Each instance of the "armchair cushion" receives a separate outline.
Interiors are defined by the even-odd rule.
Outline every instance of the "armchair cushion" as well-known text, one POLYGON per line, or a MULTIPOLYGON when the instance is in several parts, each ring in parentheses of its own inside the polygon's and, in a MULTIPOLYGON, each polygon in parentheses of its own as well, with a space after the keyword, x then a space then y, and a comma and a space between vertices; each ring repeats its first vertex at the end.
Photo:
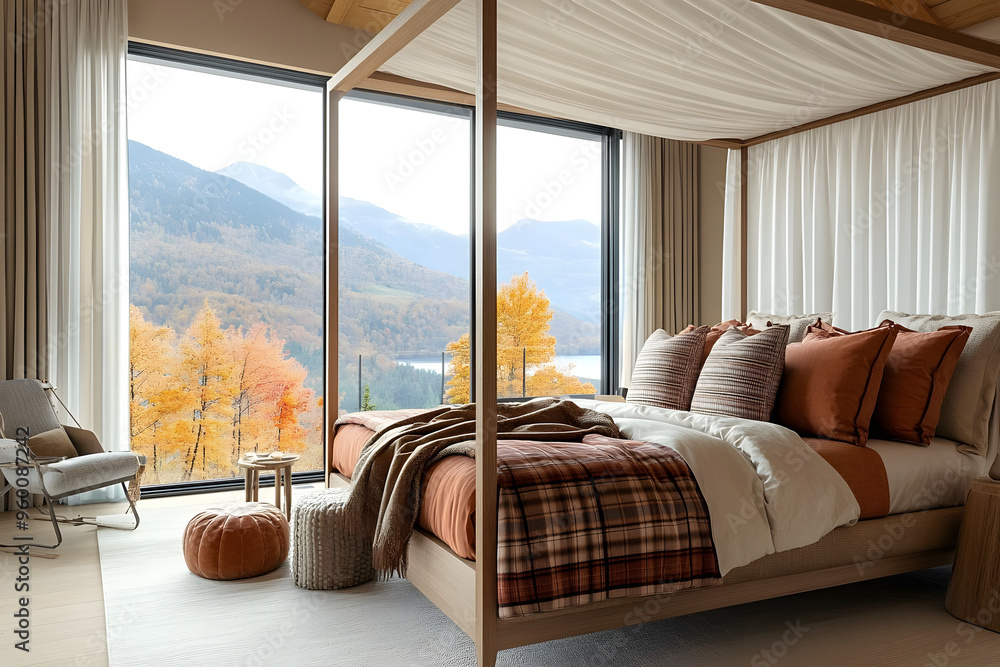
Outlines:
POLYGON ((78 452, 66 431, 61 427, 30 436, 27 443, 28 447, 36 457, 60 457, 73 458, 77 456, 78 452))
POLYGON ((140 465, 140 460, 135 453, 128 452, 109 452, 105 453, 72 458, 45 467, 43 475, 45 486, 51 497, 56 498, 74 494, 88 488, 100 488, 114 482, 134 476, 140 465))
POLYGON ((91 431, 67 425, 63 427, 65 430, 75 450, 81 456, 95 454, 106 452, 95 434, 91 431))

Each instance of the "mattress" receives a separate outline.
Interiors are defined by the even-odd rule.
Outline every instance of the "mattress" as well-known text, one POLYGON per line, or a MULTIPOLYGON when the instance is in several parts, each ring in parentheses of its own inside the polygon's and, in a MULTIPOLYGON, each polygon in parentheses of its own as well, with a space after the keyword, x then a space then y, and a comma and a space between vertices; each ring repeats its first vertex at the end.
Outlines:
MULTIPOLYGON (((871 519, 896 514, 963 505, 971 480, 986 474, 985 458, 959 452, 954 442, 936 437, 928 447, 874 439, 864 448, 845 443, 806 438, 805 442, 844 478, 861 507, 861 519, 871 519)), ((418 525, 443 541, 460 557, 475 559, 475 459, 463 456, 450 456, 430 466, 424 476, 418 525)), ((364 444, 374 431, 354 423, 339 426, 331 446, 330 459, 333 469, 350 478, 364 444)))

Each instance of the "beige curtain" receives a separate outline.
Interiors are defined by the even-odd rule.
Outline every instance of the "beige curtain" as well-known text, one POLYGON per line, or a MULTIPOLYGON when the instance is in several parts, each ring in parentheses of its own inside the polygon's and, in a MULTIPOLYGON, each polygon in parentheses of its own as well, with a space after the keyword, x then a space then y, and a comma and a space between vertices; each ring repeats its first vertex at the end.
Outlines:
POLYGON ((693 144, 626 132, 623 141, 622 174, 623 178, 622 287, 623 304, 622 385, 627 387, 635 359, 649 334, 659 328, 675 333, 692 323, 700 324, 699 299, 699 200, 700 147, 693 144))
POLYGON ((49 243, 47 206, 49 191, 46 120, 48 113, 48 83, 51 65, 48 55, 50 48, 52 3, 41 0, 4 0, 1 17, 3 42, 1 68, 3 75, 3 101, 0 105, 0 137, 4 158, 0 166, 0 207, 3 213, 3 227, 0 236, 0 324, 4 337, 0 358, 6 379, 48 376, 46 343, 48 334, 47 312, 48 276, 47 250, 49 243))

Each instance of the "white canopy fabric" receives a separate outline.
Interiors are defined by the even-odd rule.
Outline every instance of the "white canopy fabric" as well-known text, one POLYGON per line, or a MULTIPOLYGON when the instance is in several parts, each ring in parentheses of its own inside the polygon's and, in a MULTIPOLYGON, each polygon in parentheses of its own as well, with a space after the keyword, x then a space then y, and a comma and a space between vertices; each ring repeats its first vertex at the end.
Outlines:
MULTIPOLYGON (((719 138, 746 139, 987 72, 991 69, 741 0, 502 0, 499 9, 499 101, 548 115, 691 142, 719 138)), ((383 71, 472 93, 476 82, 475 2, 464 0, 385 64, 383 71)))

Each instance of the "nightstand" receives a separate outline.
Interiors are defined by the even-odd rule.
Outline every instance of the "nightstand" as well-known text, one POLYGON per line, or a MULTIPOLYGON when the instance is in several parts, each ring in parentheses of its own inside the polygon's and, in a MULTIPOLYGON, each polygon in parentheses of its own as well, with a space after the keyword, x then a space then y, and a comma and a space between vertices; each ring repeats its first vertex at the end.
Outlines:
POLYGON ((966 502, 959 535, 955 560, 945 603, 946 608, 954 617, 1000 633, 1000 482, 987 477, 974 480, 966 502))

